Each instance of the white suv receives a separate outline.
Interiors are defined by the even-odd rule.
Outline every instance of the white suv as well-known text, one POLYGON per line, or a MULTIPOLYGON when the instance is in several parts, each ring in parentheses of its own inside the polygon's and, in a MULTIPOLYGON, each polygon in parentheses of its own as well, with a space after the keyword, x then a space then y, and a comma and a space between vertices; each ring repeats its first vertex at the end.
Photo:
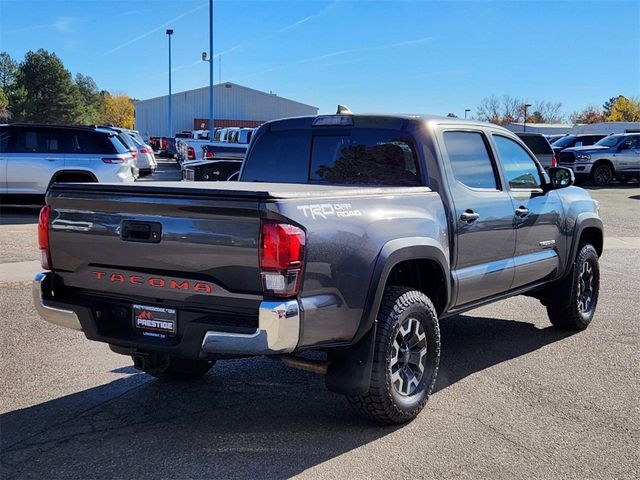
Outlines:
POLYGON ((50 184, 57 182, 115 182, 119 183, 136 181, 132 171, 133 157, 123 144, 115 138, 117 133, 111 130, 92 127, 65 126, 30 124, 0 125, 0 194, 17 195, 44 195, 50 184))

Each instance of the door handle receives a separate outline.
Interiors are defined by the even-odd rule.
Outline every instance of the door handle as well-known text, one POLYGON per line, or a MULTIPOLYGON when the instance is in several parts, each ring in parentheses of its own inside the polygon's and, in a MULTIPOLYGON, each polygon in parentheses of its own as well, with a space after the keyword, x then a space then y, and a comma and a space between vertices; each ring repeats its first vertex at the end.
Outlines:
POLYGON ((46 160, 51 162, 54 161, 59 160, 56 158, 45 158, 46 160))
POLYGON ((460 220, 464 222, 471 223, 479 219, 480 215, 472 210, 468 209, 460 215, 460 220))
POLYGON ((524 218, 529 215, 530 212, 529 209, 523 206, 521 206, 515 210, 515 216, 519 217, 520 218, 524 218))

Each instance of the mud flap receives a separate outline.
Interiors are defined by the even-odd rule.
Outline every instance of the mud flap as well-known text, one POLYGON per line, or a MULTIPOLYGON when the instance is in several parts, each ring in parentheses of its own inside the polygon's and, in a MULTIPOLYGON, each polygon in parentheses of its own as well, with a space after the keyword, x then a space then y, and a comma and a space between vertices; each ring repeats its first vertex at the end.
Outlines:
POLYGON ((371 329, 359 343, 350 349, 331 351, 328 353, 329 369, 325 378, 326 387, 331 391, 346 395, 361 395, 367 392, 370 385, 375 343, 376 322, 371 329))

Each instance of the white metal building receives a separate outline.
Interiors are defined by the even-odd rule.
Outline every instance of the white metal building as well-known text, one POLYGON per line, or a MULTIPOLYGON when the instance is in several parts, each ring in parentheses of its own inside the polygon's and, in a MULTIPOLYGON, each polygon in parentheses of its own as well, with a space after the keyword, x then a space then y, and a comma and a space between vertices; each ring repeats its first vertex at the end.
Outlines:
MULTIPOLYGON (((254 127, 266 121, 285 117, 317 114, 319 108, 268 93, 260 91, 229 82, 214 85, 214 125, 222 127, 232 126, 247 127, 254 127)), ((168 133, 168 95, 137 101, 135 105, 135 127, 144 137, 155 136, 173 136, 178 130, 209 129, 209 86, 197 89, 172 94, 172 132, 168 133)))
MULTIPOLYGON (((526 128, 527 132, 547 134, 608 134, 615 133, 640 132, 640 122, 600 122, 591 124, 561 124, 527 123, 526 128)), ((522 132, 524 127, 522 122, 505 125, 506 128, 514 132, 522 132)))

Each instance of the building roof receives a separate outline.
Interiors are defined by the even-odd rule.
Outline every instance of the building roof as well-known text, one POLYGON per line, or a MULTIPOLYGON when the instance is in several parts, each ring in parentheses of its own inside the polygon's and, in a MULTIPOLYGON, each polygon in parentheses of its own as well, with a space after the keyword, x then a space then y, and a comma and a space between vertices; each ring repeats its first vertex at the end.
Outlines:
MULTIPOLYGON (((269 97, 275 97, 301 105, 318 109, 318 107, 300 102, 284 97, 279 96, 274 93, 270 93, 258 90, 248 87, 231 82, 221 82, 223 83, 214 84, 214 91, 232 87, 269 97)), ((209 90, 209 85, 195 89, 177 92, 172 92, 172 96, 188 93, 193 93, 209 90)), ((164 95, 155 97, 138 100, 134 103, 139 103, 162 98, 168 97, 168 95, 164 95)))

